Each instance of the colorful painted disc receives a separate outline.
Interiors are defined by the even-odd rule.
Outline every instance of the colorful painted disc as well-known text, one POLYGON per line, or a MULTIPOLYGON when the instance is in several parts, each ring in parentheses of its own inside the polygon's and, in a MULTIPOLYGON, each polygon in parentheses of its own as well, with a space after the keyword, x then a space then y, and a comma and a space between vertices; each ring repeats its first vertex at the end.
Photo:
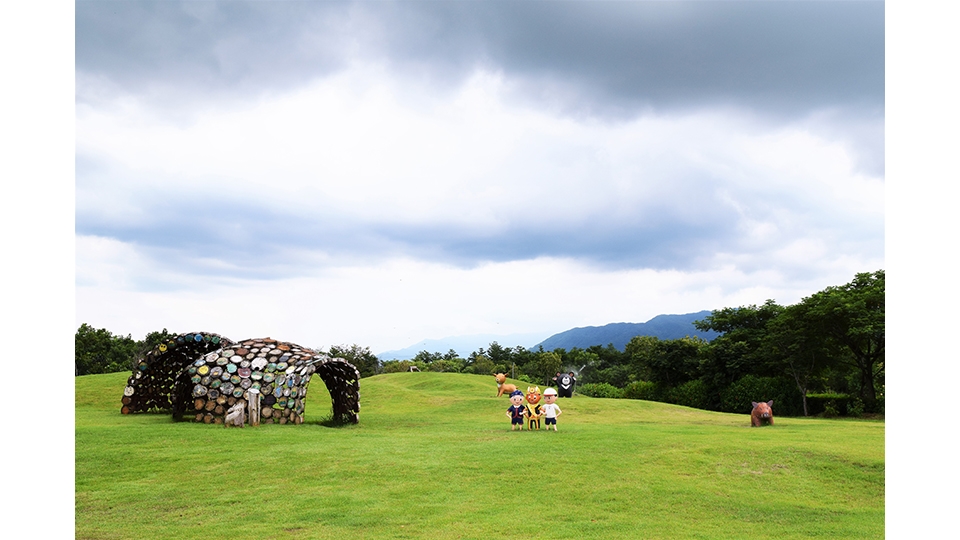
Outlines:
POLYGON ((221 386, 222 382, 220 379, 216 379, 210 382, 210 388, 217 388, 221 386))
POLYGON ((236 372, 238 368, 236 364, 230 363, 226 365, 226 370, 230 373, 236 373, 236 372))
POLYGON ((233 391, 232 395, 235 397, 241 397, 243 394, 243 389, 241 388, 235 388, 233 391))
POLYGON ((263 373, 259 371, 255 371, 250 374, 250 377, 254 380, 261 380, 263 377, 263 373))
POLYGON ((210 340, 212 343, 216 344, 220 342, 220 337, 218 336, 213 336, 210 340))
POLYGON ((225 357, 220 357, 222 358, 217 359, 216 364, 222 366, 227 364, 229 360, 225 357))
POLYGON ((135 390, 132 386, 126 386, 124 390, 124 396, 131 396, 134 394, 135 390))
POLYGON ((197 342, 199 342, 203 341, 204 337, 200 334, 198 334, 194 336, 194 340, 197 342))
POLYGON ((197 371, 200 375, 206 375, 210 370, 208 366, 204 365, 200 367, 199 367, 197 371))
POLYGON ((274 381, 274 377, 275 378, 273 373, 264 373, 262 377, 263 377, 263 381, 266 383, 270 383, 274 381))
POLYGON ((199 384, 201 381, 202 377, 198 375, 193 375, 195 376, 191 377, 191 382, 195 384, 199 384))
POLYGON ((158 350, 162 352, 165 352, 167 349, 167 345, 165 344, 161 344, 158 346, 158 350))
POLYGON ((219 392, 218 391, 214 389, 210 389, 208 392, 208 398, 211 399, 215 399, 219 396, 219 392))
POLYGON ((203 358, 196 360, 193 365, 198 367, 204 365, 206 362, 207 361, 203 358))
POLYGON ((226 382, 221 385, 220 390, 224 394, 230 394, 234 390, 234 386, 231 382, 226 382))
POLYGON ((286 369, 287 369, 288 365, 286 362, 279 362, 276 367, 278 371, 282 371, 286 369))
POLYGON ((210 375, 213 377, 218 377, 222 375, 223 371, 224 371, 222 367, 218 366, 217 366, 210 370, 210 375))
POLYGON ((251 374, 251 370, 247 367, 241 367, 238 371, 238 375, 243 378, 249 378, 251 374))
POLYGON ((202 396, 206 395, 207 391, 207 387, 200 385, 196 385, 193 390, 193 396, 196 397, 202 396))
POLYGON ((248 360, 242 360, 239 364, 240 367, 243 368, 248 368, 251 366, 251 362, 248 360))
POLYGON ((273 394, 275 397, 279 398, 283 396, 283 387, 279 386, 277 386, 274 391, 273 394))
POLYGON ((250 387, 252 383, 253 382, 249 379, 242 379, 240 383, 241 388, 246 389, 250 387))
POLYGON ((276 371, 277 366, 276 363, 267 363, 265 370, 268 372, 272 372, 276 371))
POLYGON ((239 384, 241 380, 241 379, 238 375, 234 374, 235 375, 231 375, 230 380, 233 384, 239 384))

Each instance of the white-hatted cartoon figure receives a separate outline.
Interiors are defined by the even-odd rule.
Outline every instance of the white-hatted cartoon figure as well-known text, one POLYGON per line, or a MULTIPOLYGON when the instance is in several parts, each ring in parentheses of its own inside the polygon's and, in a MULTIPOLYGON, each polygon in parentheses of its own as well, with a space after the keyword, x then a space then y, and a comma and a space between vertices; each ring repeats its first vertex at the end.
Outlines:
POLYGON ((553 430, 557 432, 557 418, 562 412, 558 405, 555 404, 558 394, 554 388, 548 388, 543 393, 544 403, 541 408, 542 412, 544 416, 546 429, 549 430, 551 425, 553 426, 553 430))
POLYGON ((509 398, 512 405, 508 408, 506 413, 507 417, 511 419, 511 431, 516 430, 518 426, 520 430, 523 430, 525 408, 523 405, 523 401, 524 395, 520 390, 516 390, 511 393, 509 398))

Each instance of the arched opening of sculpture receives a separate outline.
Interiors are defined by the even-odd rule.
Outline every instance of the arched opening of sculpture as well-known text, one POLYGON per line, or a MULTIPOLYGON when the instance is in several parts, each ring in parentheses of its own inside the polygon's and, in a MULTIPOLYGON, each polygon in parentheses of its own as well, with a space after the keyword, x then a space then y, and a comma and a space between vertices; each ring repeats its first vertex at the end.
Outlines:
POLYGON ((359 373, 353 365, 341 358, 335 358, 289 342, 282 342, 268 338, 244 340, 238 343, 216 334, 197 332, 183 334, 166 343, 159 345, 139 360, 124 390, 121 412, 125 414, 159 410, 171 410, 176 420, 191 419, 197 422, 222 424, 228 409, 241 400, 246 402, 252 389, 260 394, 260 417, 262 423, 302 424, 308 385, 313 376, 320 376, 331 396, 334 425, 359 422, 359 373))

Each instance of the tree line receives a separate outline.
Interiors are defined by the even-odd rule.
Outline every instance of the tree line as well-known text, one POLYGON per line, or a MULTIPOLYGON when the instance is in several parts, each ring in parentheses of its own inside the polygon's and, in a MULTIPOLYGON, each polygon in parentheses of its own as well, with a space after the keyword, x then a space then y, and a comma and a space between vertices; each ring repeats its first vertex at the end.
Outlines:
MULTIPOLYGON (((713 330, 721 334, 710 342, 694 337, 666 340, 648 336, 634 336, 622 351, 611 345, 569 349, 531 350, 521 346, 505 347, 494 341, 462 358, 452 349, 445 353, 421 351, 411 360, 381 361, 369 348, 355 344, 330 346, 328 354, 351 361, 363 377, 410 370, 484 374, 503 373, 530 384, 549 385, 556 373, 574 371, 578 380, 577 392, 590 396, 655 400, 709 410, 742 413, 749 411, 751 402, 774 400, 779 415, 846 414, 884 413, 885 272, 858 273, 850 283, 825 288, 793 305, 783 306, 769 299, 764 304, 719 309, 694 324, 701 331, 713 330)), ((157 345, 178 335, 166 331, 152 332, 139 341, 84 324, 77 330, 75 346, 76 375, 132 370, 135 360, 157 345)))
POLYGON ((762 304, 719 309, 694 324, 701 331, 713 330, 721 334, 710 342, 694 337, 666 340, 640 335, 631 339, 622 352, 611 344, 580 349, 529 350, 523 347, 504 347, 495 342, 460 359, 453 349, 444 354, 422 351, 411 360, 380 362, 377 372, 407 371, 413 366, 422 371, 444 371, 487 375, 502 372, 528 383, 549 384, 558 371, 577 373, 579 393, 600 397, 647 399, 724 412, 749 412, 752 402, 774 400, 778 415, 856 415, 884 412, 885 271, 857 274, 850 283, 825 288, 793 305, 783 306, 770 299, 762 304))

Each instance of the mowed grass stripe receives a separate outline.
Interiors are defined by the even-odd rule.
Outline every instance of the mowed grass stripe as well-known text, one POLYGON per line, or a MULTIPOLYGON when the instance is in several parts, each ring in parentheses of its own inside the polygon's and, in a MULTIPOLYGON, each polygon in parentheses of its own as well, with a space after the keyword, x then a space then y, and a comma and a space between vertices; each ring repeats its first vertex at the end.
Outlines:
POLYGON ((884 531, 884 422, 777 417, 775 427, 750 428, 748 414, 730 415, 637 400, 560 399, 559 431, 511 432, 506 416, 507 398, 497 398, 493 377, 437 373, 398 373, 362 379, 360 425, 331 429, 320 424, 330 413, 329 397, 321 384, 310 385, 305 424, 236 429, 213 425, 173 422, 168 414, 119 415, 119 401, 127 374, 80 376, 76 382, 76 538, 513 538, 518 536, 568 538, 882 538, 884 531))

